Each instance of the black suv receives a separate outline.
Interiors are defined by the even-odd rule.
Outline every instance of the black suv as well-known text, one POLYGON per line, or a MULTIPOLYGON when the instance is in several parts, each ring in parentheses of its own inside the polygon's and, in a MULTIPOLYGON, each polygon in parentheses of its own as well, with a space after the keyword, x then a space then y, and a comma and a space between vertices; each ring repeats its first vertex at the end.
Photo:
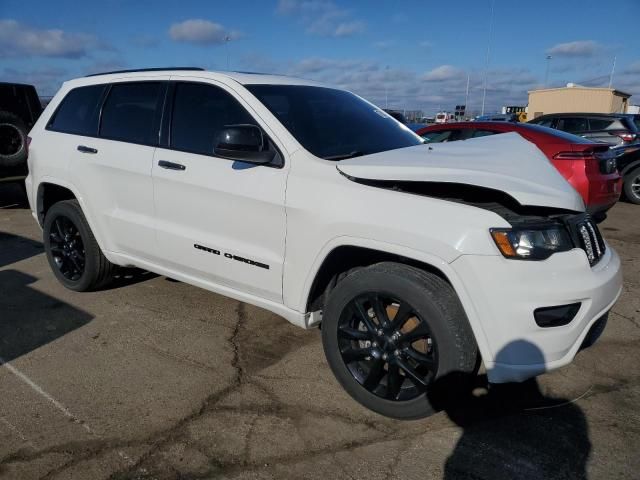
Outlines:
POLYGON ((27 161, 28 150, 27 135, 42 112, 42 107, 34 86, 21 84, 0 82, 0 180, 23 179, 27 173, 27 161))
POLYGON ((557 113, 539 116, 527 123, 535 124, 553 128, 584 137, 591 140, 610 144, 615 146, 632 144, 638 142, 640 138, 640 133, 632 115, 620 114, 576 113, 557 113))

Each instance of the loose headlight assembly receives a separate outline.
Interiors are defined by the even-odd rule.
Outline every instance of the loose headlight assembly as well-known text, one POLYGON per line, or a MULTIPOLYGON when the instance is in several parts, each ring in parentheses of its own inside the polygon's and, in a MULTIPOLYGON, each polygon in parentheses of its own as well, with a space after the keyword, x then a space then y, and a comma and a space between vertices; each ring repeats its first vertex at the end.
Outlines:
POLYGON ((491 235, 501 253, 507 258, 513 259, 534 260, 543 260, 549 258, 553 253, 571 250, 574 246, 568 231, 562 226, 555 225, 546 227, 534 228, 490 229, 491 235))

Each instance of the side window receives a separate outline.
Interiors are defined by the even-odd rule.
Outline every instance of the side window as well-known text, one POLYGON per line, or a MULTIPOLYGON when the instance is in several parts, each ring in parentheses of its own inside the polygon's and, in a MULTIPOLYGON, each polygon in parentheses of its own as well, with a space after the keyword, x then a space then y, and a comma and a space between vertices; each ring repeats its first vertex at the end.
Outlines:
POLYGON ((422 136, 426 143, 440 143, 449 141, 453 141, 452 136, 455 130, 436 130, 438 131, 425 132, 422 136))
POLYGON ((541 126, 552 128, 553 126, 553 119, 543 119, 545 120, 537 121, 532 122, 541 126))
POLYGON ((201 154, 212 155, 214 150, 214 143, 218 130, 227 125, 240 124, 257 124, 250 115, 235 98, 220 88, 208 84, 190 83, 176 83, 170 138, 170 148, 201 154))
POLYGON ((157 113, 161 110, 164 88, 163 82, 137 82, 135 83, 125 83, 113 84, 103 107, 100 125, 100 136, 109 139, 141 144, 156 145, 158 141, 158 128, 157 113))
POLYGON ((65 97, 49 122, 47 128, 53 130, 61 132, 82 135, 90 135, 92 136, 97 135, 100 103, 106 85, 95 85, 93 86, 81 87, 71 90, 65 97))
POLYGON ((485 130, 474 130, 473 137, 473 138, 477 138, 487 136, 493 135, 499 132, 497 132, 485 130))
MULTIPOLYGON (((596 118, 589 118, 589 131, 598 131, 605 130, 612 126, 616 121, 616 119, 596 118)), ((621 124, 618 128, 622 127, 621 124)))
POLYGON ((588 127, 586 118, 572 117, 566 117, 558 120, 558 129, 571 133, 582 133, 587 131, 588 127))

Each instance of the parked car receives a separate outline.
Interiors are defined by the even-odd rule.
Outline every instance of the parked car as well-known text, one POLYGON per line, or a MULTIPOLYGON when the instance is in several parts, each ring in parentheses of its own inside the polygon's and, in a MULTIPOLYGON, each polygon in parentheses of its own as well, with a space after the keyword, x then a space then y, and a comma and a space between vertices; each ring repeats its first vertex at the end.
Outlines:
POLYGON ((559 113, 539 116, 527 123, 553 128, 584 137, 594 141, 606 143, 610 145, 624 145, 637 142, 639 138, 639 130, 631 116, 624 114, 573 113, 559 113))
POLYGON ((575 189, 580 193, 589 212, 598 220, 603 219, 603 214, 617 202, 621 193, 621 177, 616 169, 615 156, 609 151, 609 147, 568 133, 532 124, 505 122, 477 122, 473 121, 430 126, 416 131, 429 143, 448 142, 508 132, 515 132, 536 145, 575 189))
POLYGON ((0 82, 0 180, 23 180, 27 173, 27 161, 28 149, 27 136, 28 132, 40 116, 42 109, 35 87, 21 84, 0 82))
POLYGON ((616 157, 617 167, 623 179, 623 192, 626 199, 630 202, 636 204, 640 204, 640 144, 632 144, 612 147, 612 151, 616 157))
POLYGON ((26 181, 31 208, 42 229, 46 256, 56 278, 71 291, 96 290, 107 283, 118 266, 137 266, 265 308, 306 329, 321 323, 324 352, 337 379, 355 400, 379 413, 398 418, 418 418, 434 412, 430 395, 435 381, 453 376, 474 377, 481 357, 491 382, 520 381, 570 363, 580 347, 595 340, 622 288, 619 257, 584 210, 582 199, 533 145, 513 133, 467 142, 427 146, 421 138, 373 105, 351 93, 292 77, 172 69, 112 73, 65 82, 31 132, 30 173, 26 181))
POLYGON ((400 123, 407 124, 406 118, 405 117, 402 111, 389 109, 383 109, 384 111, 395 119, 399 121, 400 123))

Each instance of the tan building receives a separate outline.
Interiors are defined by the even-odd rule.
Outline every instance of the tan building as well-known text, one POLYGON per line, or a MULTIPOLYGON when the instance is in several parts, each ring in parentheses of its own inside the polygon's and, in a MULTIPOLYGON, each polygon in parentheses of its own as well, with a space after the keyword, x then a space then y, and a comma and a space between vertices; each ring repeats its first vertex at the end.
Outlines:
POLYGON ((544 114, 557 113, 584 112, 593 113, 626 113, 629 99, 631 95, 611 88, 603 88, 585 87, 569 83, 567 87, 557 88, 552 88, 529 91, 528 120, 532 119, 544 114))

